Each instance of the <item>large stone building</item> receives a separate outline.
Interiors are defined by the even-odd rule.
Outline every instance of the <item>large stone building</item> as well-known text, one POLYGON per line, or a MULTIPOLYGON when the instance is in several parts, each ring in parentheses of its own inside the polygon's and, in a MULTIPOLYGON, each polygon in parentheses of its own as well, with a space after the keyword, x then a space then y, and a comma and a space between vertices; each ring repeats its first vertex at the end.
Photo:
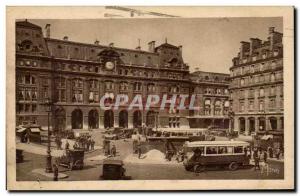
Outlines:
POLYGON ((283 114, 283 51, 282 38, 283 34, 275 31, 274 27, 270 27, 268 39, 267 41, 263 41, 257 38, 250 38, 250 42, 246 42, 242 41, 239 53, 233 60, 233 65, 230 69, 231 73, 230 94, 230 98, 232 109, 234 113, 234 130, 242 134, 249 135, 252 133, 258 133, 263 134, 267 132, 275 134, 283 130, 284 125, 283 114))
POLYGON ((195 110, 191 111, 190 116, 188 117, 191 127, 200 128, 206 128, 209 126, 211 126, 228 129, 229 127, 229 120, 228 116, 229 108, 229 90, 228 92, 229 85, 229 74, 215 73, 199 71, 196 71, 190 74, 191 81, 191 85, 192 93, 196 95, 195 107, 199 107, 199 110, 195 110))
POLYGON ((94 129, 112 127, 136 127, 144 123, 149 126, 172 127, 178 127, 189 126, 189 116, 192 111, 166 108, 160 111, 160 104, 152 105, 150 110, 136 108, 127 111, 127 104, 115 110, 104 110, 99 107, 100 98, 106 94, 106 104, 113 102, 117 94, 127 94, 130 101, 136 95, 141 95, 144 101, 148 94, 166 95, 171 96, 175 94, 190 94, 194 92, 208 98, 214 95, 220 99, 220 105, 218 100, 211 100, 213 110, 208 115, 217 114, 223 115, 228 110, 223 108, 224 98, 223 93, 228 85, 223 81, 226 75, 205 73, 211 79, 201 81, 197 73, 190 75, 189 68, 182 58, 182 46, 176 46, 166 43, 156 46, 154 41, 149 42, 147 51, 143 51, 139 45, 136 49, 127 49, 117 47, 112 43, 107 46, 101 45, 98 40, 91 44, 74 42, 65 37, 61 40, 50 38, 51 28, 49 24, 45 26, 45 37, 41 27, 26 21, 16 22, 16 115, 17 125, 24 124, 37 124, 43 127, 48 125, 45 101, 49 98, 53 103, 50 114, 51 124, 54 130, 75 129, 94 129), (208 89, 214 83, 219 90, 208 89), (198 77, 196 81, 191 80, 194 76, 198 77), (205 85, 205 87, 198 88, 198 86, 205 85), (220 81, 216 80, 220 75, 220 81), (207 88, 207 92, 203 89, 207 88))

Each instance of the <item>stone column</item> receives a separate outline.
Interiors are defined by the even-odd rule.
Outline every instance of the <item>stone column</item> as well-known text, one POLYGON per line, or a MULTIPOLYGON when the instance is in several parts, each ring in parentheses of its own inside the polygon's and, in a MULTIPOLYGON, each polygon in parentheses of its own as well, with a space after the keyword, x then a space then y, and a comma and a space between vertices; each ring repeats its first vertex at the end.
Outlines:
POLYGON ((128 111, 128 128, 133 128, 133 114, 131 110, 129 113, 128 111))
POLYGON ((71 130, 72 128, 71 114, 68 114, 67 112, 66 119, 66 128, 67 130, 71 130))
POLYGON ((88 129, 88 115, 83 114, 83 129, 86 130, 88 129))
POLYGON ((249 133, 249 127, 250 121, 249 123, 249 118, 246 118, 245 116, 245 135, 249 135, 250 131, 249 133))
POLYGON ((259 130, 259 117, 255 117, 255 132, 257 133, 259 130))
POLYGON ((119 115, 118 111, 115 111, 114 114, 114 127, 119 127, 119 117, 118 119, 119 115))
POLYGON ((104 117, 101 113, 99 116, 99 128, 104 128, 104 117))
POLYGON ((281 117, 279 116, 275 119, 277 119, 277 130, 280 130, 282 126, 282 124, 281 117))

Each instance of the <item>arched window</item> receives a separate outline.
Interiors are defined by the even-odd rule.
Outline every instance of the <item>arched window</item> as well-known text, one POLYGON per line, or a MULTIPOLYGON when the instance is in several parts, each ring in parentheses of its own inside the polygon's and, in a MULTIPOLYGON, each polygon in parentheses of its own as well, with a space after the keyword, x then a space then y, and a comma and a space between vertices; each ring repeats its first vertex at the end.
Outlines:
POLYGON ((260 88, 259 92, 259 96, 262 97, 264 96, 264 88, 260 88))
POLYGON ((271 73, 271 82, 274 82, 275 80, 275 73, 271 73))

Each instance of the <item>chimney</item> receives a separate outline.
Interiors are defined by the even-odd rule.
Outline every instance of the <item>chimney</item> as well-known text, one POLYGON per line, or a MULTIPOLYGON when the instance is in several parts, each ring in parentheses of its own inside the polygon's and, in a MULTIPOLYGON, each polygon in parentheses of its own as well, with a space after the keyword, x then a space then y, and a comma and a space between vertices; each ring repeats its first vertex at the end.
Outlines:
POLYGON ((51 25, 50 24, 46 24, 45 28, 46 32, 46 38, 50 38, 50 27, 51 25))
POLYGON ((255 50, 255 49, 260 47, 262 41, 260 39, 256 38, 250 38, 250 55, 252 55, 254 50, 255 50))
POLYGON ((64 41, 68 41, 68 36, 64 36, 63 39, 64 41))
POLYGON ((180 45, 178 46, 180 55, 182 55, 182 45, 180 45))
POLYGON ((99 41, 97 40, 95 40, 94 44, 97 45, 99 45, 99 41))
POLYGON ((141 50, 140 43, 140 39, 138 39, 138 47, 137 45, 136 50, 141 50))
POLYGON ((154 52, 155 50, 155 41, 152 41, 148 43, 148 51, 150 52, 154 52))
POLYGON ((245 55, 245 53, 247 50, 248 48, 249 50, 250 44, 249 42, 241 41, 240 44, 241 42, 240 53, 240 59, 243 59, 245 55))
POLYGON ((114 47, 114 43, 110 43, 109 46, 110 47, 114 47))
POLYGON ((275 30, 274 32, 275 28, 273 27, 269 27, 269 35, 270 47, 270 51, 274 50, 273 49, 274 43, 274 34, 275 30))

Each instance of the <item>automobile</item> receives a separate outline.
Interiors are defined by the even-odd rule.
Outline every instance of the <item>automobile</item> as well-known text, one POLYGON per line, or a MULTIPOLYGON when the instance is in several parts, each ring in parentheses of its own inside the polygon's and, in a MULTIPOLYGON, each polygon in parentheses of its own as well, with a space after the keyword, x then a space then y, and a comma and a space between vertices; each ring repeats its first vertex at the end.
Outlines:
POLYGON ((241 141, 199 141, 195 142, 187 142, 183 145, 184 153, 184 160, 183 165, 187 171, 192 171, 196 173, 204 172, 206 169, 206 167, 213 166, 217 166, 228 167, 229 170, 233 171, 244 165, 249 165, 249 158, 245 152, 244 149, 249 147, 251 145, 247 142, 241 141))
POLYGON ((72 150, 67 150, 66 153, 58 158, 59 165, 66 167, 70 170, 77 169, 83 169, 84 163, 84 150, 82 149, 76 149, 72 150))
POLYGON ((101 180, 130 180, 131 178, 131 176, 127 176, 125 175, 126 169, 122 166, 124 166, 124 164, 122 160, 111 159, 107 159, 103 161, 102 174, 100 177, 101 180))
POLYGON ((23 150, 19 149, 16 149, 16 163, 20 163, 23 162, 24 158, 23 154, 23 150))

